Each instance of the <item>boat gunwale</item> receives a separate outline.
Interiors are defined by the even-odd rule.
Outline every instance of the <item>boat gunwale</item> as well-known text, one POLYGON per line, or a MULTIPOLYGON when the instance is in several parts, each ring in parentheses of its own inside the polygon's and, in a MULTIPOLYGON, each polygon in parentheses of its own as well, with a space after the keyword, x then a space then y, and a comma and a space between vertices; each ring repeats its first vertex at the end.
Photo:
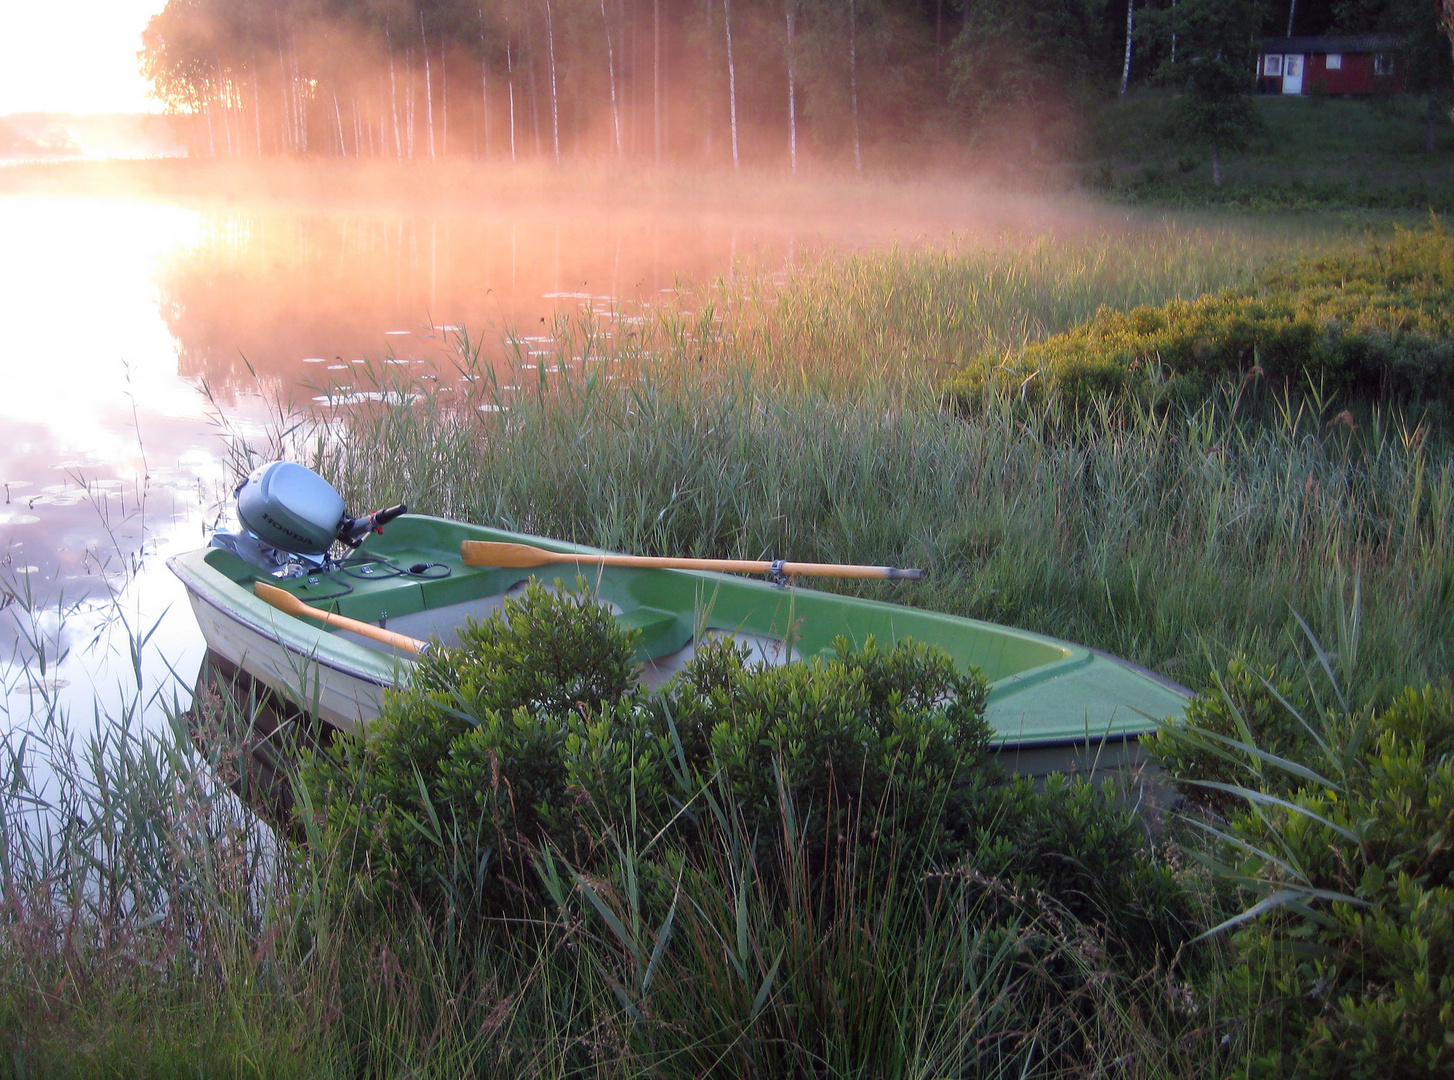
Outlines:
MULTIPOLYGON (((353 642, 324 626, 282 613, 206 561, 210 547, 173 555, 166 563, 194 599, 205 603, 221 616, 275 643, 288 653, 346 677, 384 689, 396 688, 413 660, 353 642), (228 596, 228 585, 237 592, 228 596)), ((966 624, 1007 638, 1055 648, 1064 656, 1002 677, 987 685, 986 706, 1003 705, 1025 690, 1103 661, 1188 700, 1192 692, 1164 676, 1109 653, 1032 631, 924 608, 911 608, 886 601, 794 587, 799 592, 856 607, 908 611, 918 618, 949 625, 966 624)), ((556 551, 586 554, 610 554, 602 549, 426 515, 407 515, 417 521, 432 523, 463 536, 478 530, 556 551)), ((1039 737, 996 731, 1004 745, 1044 747, 1079 745, 1090 739, 1103 742, 1135 739, 1141 731, 1107 731, 1100 736, 1051 734, 1039 737)), ((662 568, 648 572, 706 581, 772 588, 768 582, 720 572, 662 568)), ((1147 715, 1147 731, 1162 722, 1147 715)), ((522 580, 539 575, 522 571, 522 580)))

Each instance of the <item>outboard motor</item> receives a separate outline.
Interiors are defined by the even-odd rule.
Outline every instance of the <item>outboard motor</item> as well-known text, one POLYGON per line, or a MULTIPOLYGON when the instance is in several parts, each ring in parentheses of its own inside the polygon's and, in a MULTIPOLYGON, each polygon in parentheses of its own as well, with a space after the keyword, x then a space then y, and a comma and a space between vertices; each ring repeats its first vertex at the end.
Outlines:
POLYGON ((408 510, 403 503, 356 518, 348 516, 343 499, 329 483, 313 471, 295 463, 274 460, 255 469, 235 491, 240 529, 215 531, 210 545, 227 550, 278 577, 290 577, 331 567, 330 553, 336 543, 350 550, 358 548, 364 537, 408 510))

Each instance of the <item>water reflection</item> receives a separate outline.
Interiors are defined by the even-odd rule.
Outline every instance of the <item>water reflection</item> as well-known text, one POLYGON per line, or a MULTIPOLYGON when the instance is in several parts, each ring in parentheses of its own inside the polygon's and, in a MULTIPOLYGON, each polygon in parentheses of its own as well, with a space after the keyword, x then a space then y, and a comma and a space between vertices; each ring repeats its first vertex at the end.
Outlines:
POLYGON ((4 329, 0 406, 0 606, 16 617, 0 620, 0 657, 46 648, 47 671, 8 670, 3 684, 11 717, 57 691, 88 713, 97 678, 130 664, 128 635, 165 621, 166 663, 196 669, 196 628, 157 556, 205 543, 208 528, 227 507, 229 479, 219 427, 260 439, 275 396, 306 400, 325 384, 346 385, 362 361, 436 362, 452 347, 451 328, 464 327, 487 342, 511 328, 543 350, 552 316, 563 308, 610 312, 731 270, 742 256, 772 268, 817 246, 850 240, 853 225, 798 227, 779 218, 714 217, 680 207, 570 209, 559 202, 426 206, 276 202, 252 207, 232 200, 188 207, 146 199, 13 195, 0 198, 0 324, 4 329), (139 608, 118 620, 118 597, 139 608))
POLYGON ((180 248, 164 260, 157 278, 167 327, 177 342, 179 373, 209 382, 224 398, 253 385, 257 374, 296 385, 348 380, 348 369, 363 359, 435 360, 450 347, 450 329, 464 327, 491 343, 505 329, 531 334, 562 308, 589 306, 603 314, 650 299, 684 279, 699 281, 732 270, 734 259, 748 254, 778 263, 805 241, 780 226, 745 230, 741 224, 656 213, 564 214, 559 207, 541 207, 411 216, 383 212, 225 213, 205 218, 198 242, 180 248))

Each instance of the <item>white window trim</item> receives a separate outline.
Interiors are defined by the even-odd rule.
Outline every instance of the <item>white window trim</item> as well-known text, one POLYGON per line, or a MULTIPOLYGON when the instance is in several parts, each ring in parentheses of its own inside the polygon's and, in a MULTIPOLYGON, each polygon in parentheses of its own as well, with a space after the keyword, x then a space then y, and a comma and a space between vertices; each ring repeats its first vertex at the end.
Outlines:
POLYGON ((1328 53, 1325 57, 1325 70, 1341 70, 1342 66, 1342 53, 1328 53))
POLYGON ((1275 76, 1280 76, 1282 73, 1282 62, 1283 58, 1281 54, 1270 54, 1263 57, 1263 74, 1270 77, 1275 76))

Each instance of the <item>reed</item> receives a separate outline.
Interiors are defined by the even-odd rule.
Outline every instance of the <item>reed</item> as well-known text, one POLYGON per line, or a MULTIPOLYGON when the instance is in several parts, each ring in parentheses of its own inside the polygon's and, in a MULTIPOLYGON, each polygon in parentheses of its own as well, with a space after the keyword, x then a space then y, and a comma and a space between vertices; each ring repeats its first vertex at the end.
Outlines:
POLYGON ((4 843, 0 948, 0 1076, 392 1076, 859 1075, 867 1064, 892 1077, 1023 1077, 1102 1067, 1124 1076, 1161 1076, 1213 1055, 1219 1032, 1190 1007, 1183 975, 1163 965, 1139 974, 1120 967, 1102 928, 1078 922, 1056 900, 974 872, 906 873, 913 847, 890 835, 876 844, 851 844, 828 880, 813 872, 801 824, 811 809, 784 801, 776 809, 785 844, 761 848, 730 801, 717 802, 709 843, 644 850, 621 841, 639 830, 629 821, 600 821, 598 843, 615 856, 588 878, 545 851, 540 866, 556 904, 532 918, 461 924, 450 916, 406 909, 383 917, 355 902, 352 882, 335 874, 342 854, 321 841, 305 789, 299 792, 308 858, 266 828, 227 788, 244 777, 248 714, 233 701, 204 697, 191 715, 159 729, 97 735, 48 711, 11 753, 0 803, 4 843), (675 868, 675 898, 664 920, 662 867, 675 868))
POLYGON ((534 385, 474 369, 469 393, 446 393, 423 381, 365 410, 323 415, 303 453, 357 505, 408 500, 419 510, 633 553, 909 565, 928 570, 925 583, 826 586, 1038 630, 1111 651, 1200 688, 1231 654, 1286 668, 1304 652, 1293 611, 1332 639, 1340 595, 1358 578, 1366 598, 1355 686, 1389 689, 1438 677, 1454 659, 1454 571, 1446 551, 1454 519, 1454 466, 1447 438, 1409 417, 1374 410, 1356 420, 1323 400, 1269 395, 1256 413, 1244 409, 1244 388, 1231 386, 1194 409, 1167 411, 1110 402, 1071 420, 1002 399, 969 420, 949 415, 898 386, 845 395, 789 382, 744 362, 701 365, 618 354, 598 364, 569 365, 534 385))
MULTIPOLYGON (((557 320, 554 357, 536 367, 516 337, 513 367, 493 367, 463 338, 458 370, 412 380, 381 366, 365 403, 280 418, 267 447, 319 467, 355 506, 408 499, 416 509, 643 553, 925 565, 928 582, 838 587, 1033 628, 1105 648, 1204 687, 1230 653, 1285 666, 1303 658, 1297 611, 1337 650, 1338 677, 1369 704, 1450 667, 1454 568, 1448 556, 1454 485, 1449 443, 1411 418, 1373 411, 1347 422, 1317 397, 1269 399, 1254 414, 1240 386, 1175 413, 1112 404, 1070 420, 999 399, 968 420, 940 411, 935 390, 943 363, 1069 326, 1105 300, 1129 306, 1229 283, 1260 257, 1234 233, 1181 241, 1170 230, 1117 258, 1111 246, 849 256, 781 280, 719 281, 663 309, 557 320)), ((1077 921, 1053 898, 959 866, 924 875, 885 873, 905 851, 890 837, 839 863, 829 887, 817 887, 791 841, 762 854, 727 806, 708 845, 643 853, 622 842, 630 823, 601 822, 599 845, 614 861, 589 881, 555 857, 554 907, 531 920, 470 925, 407 909, 384 917, 361 906, 304 797, 298 824, 306 849, 270 831, 226 786, 243 775, 249 707, 205 698, 193 712, 213 726, 199 736, 183 721, 180 686, 166 726, 141 730, 155 687, 94 718, 68 718, 48 703, 7 737, 0 781, 0 1075, 380 1076, 865 1075, 924 1077, 1221 1075, 1250 1059, 1259 1035, 1197 977, 1229 960, 1220 938, 1180 961, 1129 971, 1100 927, 1077 921), (632 889, 657 874, 655 894, 632 889)), ((1158 849, 1213 924, 1231 912, 1183 847, 1163 838, 1158 849)), ((776 823, 788 838, 807 809, 779 801, 776 823)))

